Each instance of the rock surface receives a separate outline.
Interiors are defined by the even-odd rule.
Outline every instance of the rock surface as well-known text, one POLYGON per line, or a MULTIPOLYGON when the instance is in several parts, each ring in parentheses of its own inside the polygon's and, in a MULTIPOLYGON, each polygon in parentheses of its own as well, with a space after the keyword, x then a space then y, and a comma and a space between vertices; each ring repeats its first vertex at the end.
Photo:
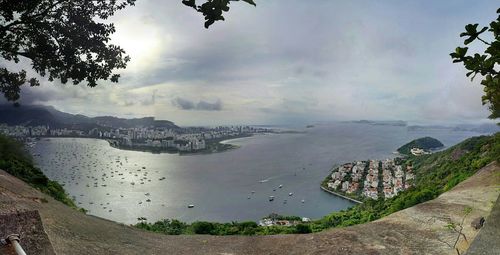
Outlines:
POLYGON ((483 225, 485 221, 484 217, 479 217, 475 219, 471 222, 471 227, 475 228, 474 229, 478 230, 483 227, 483 225))
POLYGON ((344 228, 333 229, 314 234, 262 236, 168 236, 144 231, 96 217, 83 214, 62 204, 39 192, 17 179, 0 170, 0 213, 6 213, 18 210, 38 210, 48 236, 57 254, 192 254, 457 254, 452 246, 458 234, 445 227, 451 222, 460 223, 464 216, 463 210, 469 207, 473 210, 465 219, 462 230, 468 240, 461 238, 457 246, 462 254, 478 233, 471 225, 471 221, 480 216, 488 217, 500 192, 500 166, 494 162, 479 171, 472 177, 435 199, 390 215, 382 219, 370 223, 344 228), (42 197, 49 201, 44 204, 42 197))
MULTIPOLYGON (((19 211, 14 213, 0 214, 0 238, 6 239, 8 235, 15 234, 20 235, 20 243, 23 249, 27 254, 50 255, 55 254, 47 235, 44 230, 40 216, 37 211, 19 211)), ((0 246, 0 254, 10 255, 15 253, 11 244, 4 246, 0 246)))
POLYGON ((500 196, 496 202, 492 211, 484 223, 484 227, 479 233, 472 243, 466 254, 469 255, 500 255, 500 196))

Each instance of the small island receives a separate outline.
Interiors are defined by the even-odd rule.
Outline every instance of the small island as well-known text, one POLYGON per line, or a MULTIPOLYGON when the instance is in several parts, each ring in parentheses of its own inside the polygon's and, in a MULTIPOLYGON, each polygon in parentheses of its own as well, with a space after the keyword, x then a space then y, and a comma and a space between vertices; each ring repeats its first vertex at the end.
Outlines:
POLYGON ((438 140, 434 138, 430 137, 423 137, 414 140, 404 145, 397 149, 397 150, 400 154, 407 155, 412 155, 417 156, 430 153, 430 151, 438 149, 444 147, 444 145, 438 140))

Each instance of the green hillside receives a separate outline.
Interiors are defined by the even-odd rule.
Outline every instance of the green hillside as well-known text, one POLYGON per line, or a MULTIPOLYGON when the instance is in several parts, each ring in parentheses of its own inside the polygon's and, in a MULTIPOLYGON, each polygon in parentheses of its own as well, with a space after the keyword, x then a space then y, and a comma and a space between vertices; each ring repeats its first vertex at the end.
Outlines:
POLYGON ((159 233, 170 234, 201 234, 224 235, 261 235, 317 232, 334 227, 344 227, 369 222, 383 217, 392 213, 432 199, 443 193, 474 174, 481 168, 492 162, 500 160, 500 133, 490 136, 483 136, 470 138, 452 147, 440 152, 407 159, 404 163, 413 165, 416 176, 415 185, 394 198, 374 200, 368 199, 363 203, 342 211, 332 213, 318 220, 289 227, 281 226, 262 227, 248 222, 217 223, 213 222, 196 222, 188 224, 175 220, 165 220, 154 223, 148 223, 144 218, 135 227, 159 233))
POLYGON ((72 207, 76 207, 72 200, 67 195, 63 187, 55 181, 49 180, 40 169, 34 166, 31 156, 24 148, 22 143, 0 134, 0 169, 1 169, 22 180, 34 187, 60 201, 72 207))
POLYGON ((404 163, 413 165, 416 176, 414 187, 402 192, 397 196, 391 199, 367 200, 362 204, 353 207, 346 210, 330 214, 312 224, 313 231, 319 231, 330 227, 349 226, 367 222, 378 219, 392 213, 415 205, 435 198, 444 192, 449 190, 462 181, 473 175, 481 168, 492 162, 500 160, 500 133, 490 136, 483 136, 470 138, 454 146, 443 151, 418 157, 412 157, 404 163))
POLYGON ((412 141, 404 145, 397 149, 398 152, 402 154, 409 155, 412 148, 419 148, 424 150, 427 151, 434 149, 439 148, 444 146, 440 141, 434 138, 430 137, 422 137, 424 138, 419 138, 412 141))

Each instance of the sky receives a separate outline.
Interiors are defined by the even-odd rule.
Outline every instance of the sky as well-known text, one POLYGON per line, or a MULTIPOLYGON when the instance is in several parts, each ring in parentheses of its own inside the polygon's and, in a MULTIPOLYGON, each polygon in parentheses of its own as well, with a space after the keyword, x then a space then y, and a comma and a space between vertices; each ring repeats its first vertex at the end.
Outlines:
MULTIPOLYGON (((180 125, 289 124, 366 119, 375 120, 401 120, 421 124, 468 123, 487 122, 488 110, 481 103, 482 88, 478 79, 472 82, 465 75, 466 71, 461 64, 453 64, 448 54, 464 42, 459 36, 468 22, 486 25, 497 17, 498 1, 430 0, 408 1, 392 0, 368 1, 338 0, 255 0, 257 7, 241 2, 233 2, 224 22, 217 22, 208 29, 203 28, 203 17, 177 0, 138 0, 135 6, 119 12, 111 20, 118 30, 112 37, 114 43, 123 47, 132 59, 126 70, 118 70, 122 76, 118 84, 102 82, 95 88, 78 85, 64 85, 41 78, 41 87, 23 89, 20 103, 51 105, 62 111, 90 116, 111 115, 130 118, 148 116, 170 120, 180 125)), ((0 59, 0 65, 11 66, 15 65, 0 59)), ((29 69, 29 63, 25 61, 19 65, 29 69)))

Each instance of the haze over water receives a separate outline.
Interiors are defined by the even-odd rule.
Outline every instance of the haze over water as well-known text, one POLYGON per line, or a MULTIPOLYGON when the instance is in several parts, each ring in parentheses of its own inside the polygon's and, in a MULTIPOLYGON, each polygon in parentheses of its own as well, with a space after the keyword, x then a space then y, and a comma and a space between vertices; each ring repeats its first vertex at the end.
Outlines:
POLYGON ((200 220, 227 222, 249 220, 258 220, 271 213, 319 218, 331 212, 353 206, 351 202, 320 191, 320 184, 334 165, 357 160, 382 159, 395 156, 392 152, 405 143, 415 138, 429 136, 439 139, 448 147, 469 137, 481 134, 472 132, 441 130, 408 131, 407 127, 348 123, 336 123, 305 129, 308 133, 260 135, 227 141, 242 147, 221 153, 183 156, 172 154, 154 154, 146 152, 126 151, 110 147, 105 140, 70 138, 52 138, 40 140, 32 150, 37 164, 49 178, 64 184, 67 192, 74 197, 79 206, 89 210, 89 214, 128 224, 136 223, 138 217, 145 217, 150 221, 172 218, 190 222, 200 220), (271 195, 276 197, 272 203, 268 199, 271 195), (192 203, 195 208, 187 208, 192 203))

